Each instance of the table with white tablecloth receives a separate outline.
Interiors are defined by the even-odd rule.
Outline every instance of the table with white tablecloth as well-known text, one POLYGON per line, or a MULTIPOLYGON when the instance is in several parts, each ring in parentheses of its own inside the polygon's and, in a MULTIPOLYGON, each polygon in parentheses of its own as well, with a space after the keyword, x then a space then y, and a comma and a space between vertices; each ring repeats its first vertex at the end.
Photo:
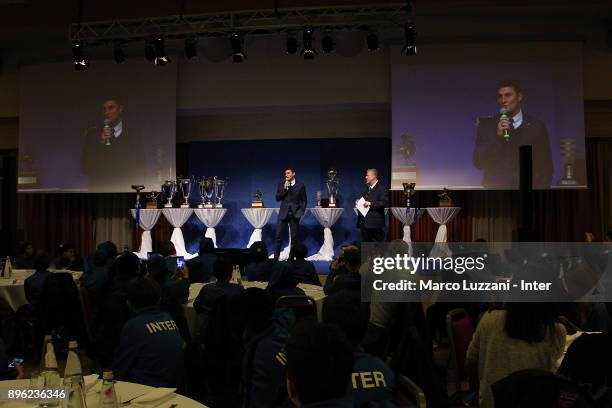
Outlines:
MULTIPOLYGON (((147 259, 148 253, 153 251, 152 242, 151 231, 156 224, 160 216, 162 211, 158 209, 140 209, 138 213, 138 222, 139 226, 142 230, 141 241, 139 251, 134 253, 141 259, 147 259)), ((136 219, 136 209, 131 209, 131 214, 134 219, 136 219)))
POLYGON ((213 241, 215 249, 217 247, 216 234, 216 227, 227 212, 227 208, 209 208, 207 209, 195 209, 193 210, 198 219, 204 224, 206 228, 205 237, 211 238, 213 241))
POLYGON ((332 207, 328 208, 315 207, 310 209, 310 211, 324 229, 324 240, 321 247, 317 253, 307 258, 310 261, 332 261, 334 257, 334 242, 331 228, 340 217, 344 209, 332 207))
MULTIPOLYGON (((191 283, 189 290, 189 296, 187 304, 183 305, 191 336, 195 338, 198 333, 200 325, 200 320, 198 314, 192 306, 202 287, 209 283, 191 283)), ((316 303, 318 319, 321 319, 323 301, 325 295, 321 286, 301 283, 297 286, 304 291, 306 295, 312 297, 316 303)), ((241 285, 245 288, 250 288, 255 287, 263 289, 267 287, 268 282, 254 281, 243 281, 241 285)))
POLYGON ((191 259, 198 255, 196 254, 191 254, 187 252, 185 245, 183 234, 181 228, 191 216, 193 213, 193 209, 189 208, 164 208, 162 211, 163 215, 174 228, 170 241, 174 244, 176 251, 176 255, 182 256, 186 259, 191 259))
MULTIPOLYGON (((7 304, 13 311, 17 311, 22 306, 28 303, 25 296, 24 283, 25 279, 34 273, 34 270, 13 270, 11 277, 6 277, 0 278, 0 300, 7 304)), ((52 271, 55 272, 67 272, 72 274, 74 279, 78 280, 83 272, 63 270, 52 271)))
POLYGON ((242 208, 241 211, 242 213, 252 226, 254 230, 251 235, 248 242, 247 247, 248 249, 255 242, 262 241, 262 230, 266 224, 267 224, 274 213, 278 213, 279 208, 242 208))

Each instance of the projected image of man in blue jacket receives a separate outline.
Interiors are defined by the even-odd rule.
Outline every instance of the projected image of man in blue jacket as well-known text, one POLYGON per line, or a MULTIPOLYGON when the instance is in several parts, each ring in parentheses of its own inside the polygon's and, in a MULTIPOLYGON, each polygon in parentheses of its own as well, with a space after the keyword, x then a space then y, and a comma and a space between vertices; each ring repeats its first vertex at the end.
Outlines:
POLYGON ((178 327, 168 313, 159 311, 160 287, 154 280, 147 278, 139 278, 130 283, 128 290, 128 307, 133 311, 133 315, 123 328, 119 345, 115 353, 112 370, 117 380, 132 382, 157 387, 175 387, 179 384, 183 368, 183 342, 178 327))

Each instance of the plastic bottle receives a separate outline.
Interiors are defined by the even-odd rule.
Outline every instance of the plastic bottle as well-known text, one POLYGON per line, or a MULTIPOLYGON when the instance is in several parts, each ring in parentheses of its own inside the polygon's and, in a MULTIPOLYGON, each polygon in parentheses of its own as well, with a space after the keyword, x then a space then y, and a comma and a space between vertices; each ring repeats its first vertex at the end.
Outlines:
POLYGON ((61 383, 57 360, 54 350, 52 336, 45 336, 45 341, 41 365, 42 365, 41 374, 44 379, 45 388, 52 388, 59 387, 61 383))
POLYGON ((83 387, 84 383, 82 367, 78 352, 78 345, 76 340, 69 341, 69 349, 65 368, 64 377, 65 378, 73 377, 73 380, 76 379, 81 387, 83 387))
POLYGON ((98 408, 118 408, 118 403, 117 396, 115 390, 112 371, 103 371, 103 381, 99 401, 98 408))
POLYGON ((85 396, 83 390, 82 386, 78 380, 76 376, 72 377, 66 377, 64 380, 64 387, 67 393, 63 406, 66 408, 86 408, 85 396))

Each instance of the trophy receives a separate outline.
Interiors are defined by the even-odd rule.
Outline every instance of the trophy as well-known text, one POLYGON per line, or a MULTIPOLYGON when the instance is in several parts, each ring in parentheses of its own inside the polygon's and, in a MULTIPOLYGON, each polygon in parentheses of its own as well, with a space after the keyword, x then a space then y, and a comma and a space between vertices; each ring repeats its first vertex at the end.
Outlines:
POLYGON ((403 188, 405 197, 406 197, 406 207, 410 209, 411 203, 411 198, 415 193, 415 187, 416 183, 412 182, 413 183, 409 183, 403 182, 405 183, 402 183, 403 188))
POLYGON ((419 175, 418 167, 415 158, 417 150, 417 144, 413 137, 406 133, 400 134, 401 143, 393 148, 393 154, 401 156, 396 165, 394 165, 392 169, 392 188, 399 188, 404 182, 411 183, 413 182, 418 183, 419 175))
POLYGON ((213 179, 203 177, 198 184, 201 198, 202 199, 202 203, 198 205, 198 208, 213 208, 212 199, 214 188, 214 183, 213 179))
POLYGON ((184 200, 184 203, 179 207, 184 208, 188 208, 190 207, 189 202, 189 197, 191 192, 192 184, 192 180, 189 178, 180 178, 178 181, 184 200))
POLYGON ((452 201, 450 197, 450 191, 446 188, 444 188, 442 192, 438 194, 439 202, 439 207, 450 207, 453 205, 452 201))
POLYGON ((157 202, 159 194, 158 192, 153 190, 146 197, 145 209, 157 209, 158 204, 157 202))
POLYGON ((338 188, 339 182, 337 176, 338 173, 336 169, 330 168, 327 173, 328 179, 326 183, 329 195, 329 207, 331 208, 336 207, 336 197, 338 192, 338 188))
POLYGON ((172 208, 172 200, 176 191, 176 182, 173 180, 167 180, 161 185, 161 190, 164 196, 167 200, 167 203, 163 205, 166 208, 172 208))
POLYGON ((322 193, 322 191, 316 191, 316 203, 317 201, 316 207, 319 208, 321 207, 322 193))
POLYGON ((576 185, 577 182, 574 176, 574 169, 576 158, 576 143, 575 139, 560 139, 560 145, 561 155, 563 159, 564 165, 564 175, 558 184, 567 186, 576 185))
POLYGON ((220 179, 215 176, 213 178, 214 184, 214 188, 216 200, 217 201, 214 206, 214 208, 223 208, 222 203, 221 205, 221 200, 223 197, 226 180, 224 180, 220 179))
POLYGON ((251 202, 251 207, 254 208, 262 208, 264 207, 263 196, 263 192, 259 189, 255 192, 253 200, 251 202))
POLYGON ((145 188, 144 185, 132 185, 131 188, 136 191, 136 201, 134 209, 135 208, 140 208, 140 192, 145 188))

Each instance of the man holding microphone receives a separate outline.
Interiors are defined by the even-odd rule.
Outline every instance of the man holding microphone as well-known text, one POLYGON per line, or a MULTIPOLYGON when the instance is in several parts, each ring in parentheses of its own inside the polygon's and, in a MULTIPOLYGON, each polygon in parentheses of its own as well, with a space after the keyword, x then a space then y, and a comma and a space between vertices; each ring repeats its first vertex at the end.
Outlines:
POLYGON ((307 197, 304 184, 295 180, 295 169, 288 167, 285 170, 285 180, 278 185, 276 196, 276 200, 281 202, 280 209, 278 217, 276 233, 274 259, 277 261, 280 255, 281 247, 287 228, 289 228, 292 247, 297 242, 299 222, 305 211, 307 202, 307 197))

